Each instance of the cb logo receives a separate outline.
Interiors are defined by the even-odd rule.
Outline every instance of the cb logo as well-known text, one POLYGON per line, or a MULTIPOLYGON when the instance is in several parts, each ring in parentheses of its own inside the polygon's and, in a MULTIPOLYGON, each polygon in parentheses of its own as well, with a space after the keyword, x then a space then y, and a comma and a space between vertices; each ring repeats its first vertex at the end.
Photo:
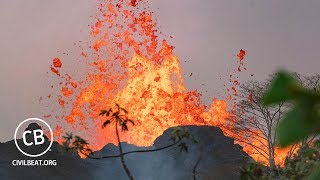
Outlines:
MULTIPOLYGON (((37 130, 33 130, 33 133, 35 145, 40 145, 44 143, 45 141, 44 137, 43 136, 43 131, 40 129, 35 129, 37 130), (41 139, 41 141, 40 142, 37 140, 41 139)), ((32 131, 28 130, 26 130, 23 134, 23 140, 24 144, 28 146, 32 146, 33 144, 33 142, 27 142, 27 137, 26 139, 27 135, 26 137, 27 134, 32 134, 32 131)))
POLYGON ((18 126, 15 131, 14 138, 15 144, 19 151, 25 155, 31 157, 38 157, 43 155, 48 151, 49 151, 52 145, 53 141, 53 133, 51 127, 44 120, 37 118, 30 118, 21 122, 18 126), (48 138, 44 133, 43 129, 41 128, 45 128, 49 130, 50 134, 50 141, 48 138), (18 134, 23 136, 22 137, 22 141, 21 139, 17 139, 18 134), (27 125, 27 127, 24 131, 22 127, 27 125), (38 125, 41 124, 42 126, 38 125))

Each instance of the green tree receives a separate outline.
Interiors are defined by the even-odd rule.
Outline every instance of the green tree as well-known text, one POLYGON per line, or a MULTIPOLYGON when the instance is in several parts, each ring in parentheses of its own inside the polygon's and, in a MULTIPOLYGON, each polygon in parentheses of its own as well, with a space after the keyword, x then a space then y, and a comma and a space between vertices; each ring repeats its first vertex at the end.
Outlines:
MULTIPOLYGON (((277 73, 277 74, 268 90, 264 93, 263 101, 265 105, 272 105, 281 103, 285 102, 289 102, 293 104, 293 106, 285 115, 281 120, 277 126, 276 130, 278 134, 277 138, 277 142, 280 146, 285 147, 298 142, 305 141, 308 137, 316 135, 317 136, 320 132, 320 95, 316 88, 311 89, 303 87, 297 78, 285 71, 281 71, 277 73)), ((314 179, 320 179, 320 171, 319 158, 315 163, 311 163, 315 165, 313 173, 307 178, 314 179)), ((308 166, 307 161, 302 160, 301 166, 308 166)), ((303 171, 304 176, 309 173, 309 171, 303 171)), ((305 147, 302 147, 300 154, 303 152, 305 147)), ((313 157, 316 154, 311 153, 313 157)), ((313 167, 308 169, 313 170, 313 167)), ((311 152, 315 152, 312 149, 311 152)), ((307 152, 310 153, 309 149, 307 152)))
MULTIPOLYGON (((237 102, 233 118, 230 118, 234 125, 234 131, 242 133, 232 135, 236 140, 250 146, 262 157, 268 162, 268 166, 272 169, 276 169, 275 154, 277 130, 275 131, 276 127, 283 116, 294 104, 291 102, 281 102, 267 106, 263 102, 264 93, 272 83, 271 81, 275 78, 277 74, 269 76, 271 77, 265 81, 252 80, 245 83, 240 86, 237 92, 237 102)), ((303 87, 317 91, 320 89, 320 75, 316 74, 309 76, 304 76, 297 73, 291 73, 303 87)), ((289 158, 300 145, 296 144, 293 144, 288 153, 289 158)))

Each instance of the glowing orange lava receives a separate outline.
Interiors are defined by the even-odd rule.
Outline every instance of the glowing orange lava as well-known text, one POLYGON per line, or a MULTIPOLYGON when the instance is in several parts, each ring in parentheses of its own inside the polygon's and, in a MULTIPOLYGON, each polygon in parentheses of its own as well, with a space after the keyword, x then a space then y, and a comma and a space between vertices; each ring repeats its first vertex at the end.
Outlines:
MULTIPOLYGON (((98 12, 91 27, 91 40, 88 47, 81 52, 81 56, 87 67, 85 71, 80 71, 82 78, 78 79, 70 73, 64 75, 60 72, 63 68, 60 59, 55 59, 51 69, 61 81, 55 86, 57 94, 55 96, 60 108, 56 113, 57 125, 55 135, 62 135, 66 131, 71 131, 89 140, 91 147, 95 150, 102 148, 106 143, 116 143, 114 128, 101 128, 103 120, 98 116, 101 109, 107 109, 117 103, 128 111, 131 119, 135 120, 135 126, 130 127, 129 131, 121 134, 121 140, 141 146, 148 146, 169 127, 183 125, 209 125, 221 127, 224 131, 228 128, 228 136, 241 136, 241 132, 234 132, 232 122, 227 121, 231 115, 228 110, 227 101, 213 98, 211 106, 207 107, 200 99, 201 94, 196 91, 186 91, 179 59, 173 52, 173 48, 157 28, 157 24, 154 20, 153 14, 146 1, 113 1, 107 0, 98 5, 98 12)), ((238 141, 255 160, 262 160, 263 158, 255 155, 255 150, 238 141)), ((231 89, 229 100, 233 100, 232 96, 237 93, 236 86, 240 85, 238 81, 233 81, 234 85, 231 89)), ((246 52, 242 49, 238 55, 240 61, 239 72, 246 52)), ((255 140, 258 146, 260 142, 255 140)), ((283 157, 278 161, 283 161, 283 157)))

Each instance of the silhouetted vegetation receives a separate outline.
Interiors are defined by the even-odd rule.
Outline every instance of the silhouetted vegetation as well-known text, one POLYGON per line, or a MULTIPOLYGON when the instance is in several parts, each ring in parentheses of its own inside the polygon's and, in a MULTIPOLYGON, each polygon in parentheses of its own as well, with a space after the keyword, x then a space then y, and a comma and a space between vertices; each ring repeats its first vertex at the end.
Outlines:
POLYGON ((127 117, 128 112, 123 108, 116 104, 116 109, 109 108, 108 110, 101 110, 99 115, 107 118, 103 123, 102 128, 104 128, 109 125, 114 125, 115 127, 117 140, 119 151, 119 155, 105 156, 95 156, 94 152, 89 148, 87 141, 78 136, 73 136, 72 133, 67 133, 64 137, 63 135, 64 140, 62 148, 62 152, 80 153, 88 158, 93 159, 102 160, 100 159, 116 158, 120 158, 122 166, 126 173, 129 179, 134 179, 134 178, 129 168, 126 163, 125 159, 125 155, 136 153, 143 153, 160 151, 177 145, 180 149, 181 153, 182 151, 188 152, 188 147, 185 141, 187 139, 191 140, 195 143, 197 142, 189 132, 188 129, 178 127, 173 130, 169 141, 172 142, 168 145, 160 148, 154 149, 140 150, 124 152, 121 143, 119 128, 120 126, 121 131, 128 131, 129 129, 128 124, 134 125, 134 121, 127 117))
MULTIPOLYGON (((264 93, 271 84, 276 75, 272 75, 271 78, 265 81, 261 82, 255 80, 249 81, 241 85, 238 91, 236 108, 234 113, 234 117, 229 119, 235 124, 235 130, 242 132, 246 135, 236 136, 232 136, 238 141, 246 144, 252 147, 259 156, 264 157, 267 162, 269 167, 272 169, 276 168, 275 155, 276 141, 277 131, 274 130, 278 124, 288 110, 293 106, 293 102, 288 102, 282 101, 276 104, 273 104, 268 106, 263 103, 263 99, 264 93), (258 146, 256 142, 259 142, 258 146)), ((302 86, 317 92, 320 87, 320 75, 316 74, 311 76, 303 76, 297 73, 291 73, 291 76, 295 77, 302 86)), ((291 145, 288 155, 290 157, 302 143, 291 145)))
POLYGON ((281 103, 277 105, 269 107, 263 105, 262 100, 263 93, 266 89, 270 82, 250 81, 246 83, 241 85, 237 96, 239 100, 236 107, 235 115, 233 120, 235 125, 236 131, 246 132, 244 136, 234 137, 239 141, 244 143, 252 147, 260 156, 265 158, 271 168, 276 168, 275 155, 275 135, 274 128, 279 121, 282 117, 283 113, 287 107, 285 103, 281 103), (259 145, 255 144, 259 141, 259 145))
POLYGON ((320 179, 320 150, 319 146, 320 142, 317 138, 320 132, 320 95, 318 91, 319 87, 319 75, 312 76, 305 81, 310 85, 303 86, 299 77, 290 74, 284 71, 280 71, 274 79, 271 85, 265 93, 263 97, 263 101, 264 105, 271 106, 283 103, 291 103, 292 107, 287 111, 277 125, 275 130, 277 134, 276 139, 277 146, 286 147, 296 143, 302 143, 301 148, 291 157, 287 157, 283 168, 272 169, 274 173, 268 173, 268 167, 255 163, 250 163, 248 166, 241 169, 241 179, 301 179, 305 178, 312 179, 320 179), (313 143, 307 141, 311 136, 314 140, 313 143))

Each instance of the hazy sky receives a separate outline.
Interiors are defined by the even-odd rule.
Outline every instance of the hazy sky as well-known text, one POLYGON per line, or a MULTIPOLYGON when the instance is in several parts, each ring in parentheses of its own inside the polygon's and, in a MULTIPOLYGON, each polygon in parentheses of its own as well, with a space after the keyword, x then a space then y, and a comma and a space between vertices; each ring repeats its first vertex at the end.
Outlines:
MULTIPOLYGON (((182 61, 182 66, 186 75, 186 84, 189 90, 197 88, 205 93, 204 101, 208 101, 209 97, 221 96, 224 92, 223 85, 227 82, 226 77, 236 66, 235 54, 241 49, 248 51, 246 61, 249 73, 253 73, 255 79, 264 79, 272 72, 279 68, 284 68, 305 74, 319 72, 320 40, 320 0, 314 0, 176 0, 152 0, 152 7, 156 12, 156 16, 163 32, 174 37, 170 42, 176 47, 175 51, 182 61), (191 78, 187 76, 191 73, 195 74, 191 78), (207 84, 200 89, 202 83, 207 84)), ((80 52, 72 43, 82 40, 86 40, 88 36, 87 29, 89 22, 89 16, 95 13, 96 0, 80 0, 0 0, 0 58, 0 94, 1 98, 0 105, 1 124, 0 129, 0 142, 13 139, 14 131, 19 122, 30 117, 42 117, 43 109, 38 102, 39 96, 48 94, 50 83, 46 73, 49 69, 52 58, 58 55, 57 50, 69 53, 69 57, 79 58, 80 52)), ((244 75, 243 79, 245 80, 248 75, 244 75)))

